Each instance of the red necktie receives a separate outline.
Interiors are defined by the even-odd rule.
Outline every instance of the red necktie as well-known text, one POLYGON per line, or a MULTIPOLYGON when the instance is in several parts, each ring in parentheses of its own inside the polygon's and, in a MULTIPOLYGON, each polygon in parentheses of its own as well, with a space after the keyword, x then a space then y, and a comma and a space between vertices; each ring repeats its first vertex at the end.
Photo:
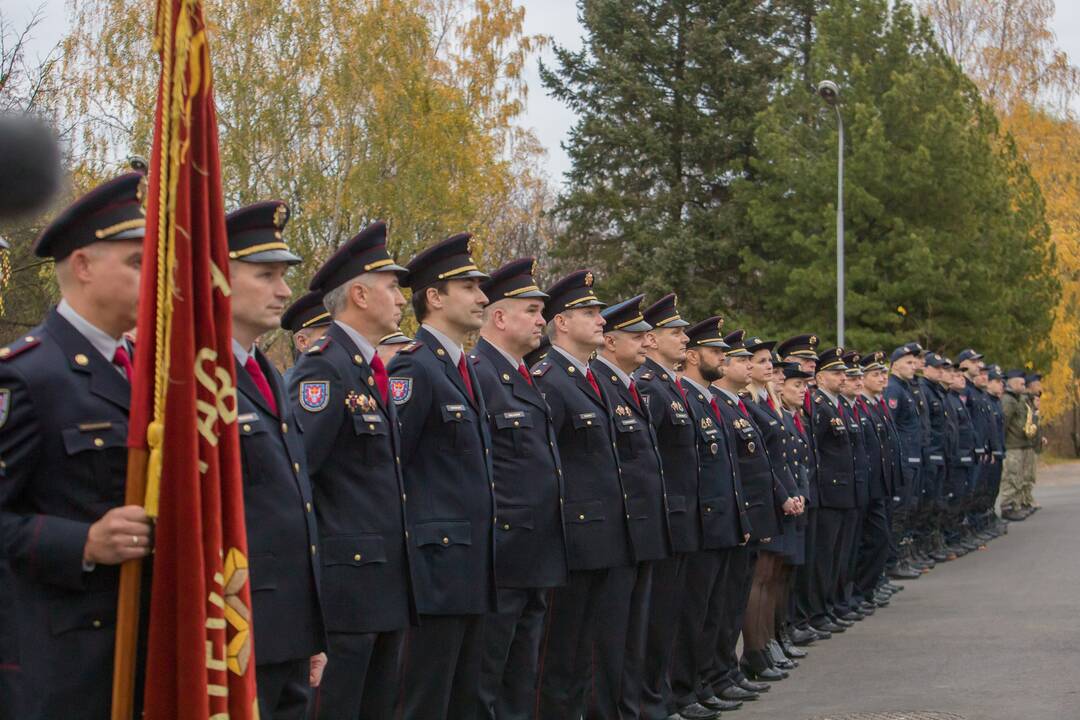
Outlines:
POLYGON ((587 369, 586 378, 589 383, 599 398, 603 398, 598 385, 591 369, 592 368, 587 369))
POLYGON ((373 357, 370 365, 373 372, 373 376, 383 402, 384 406, 388 403, 388 375, 384 364, 377 352, 373 357))
POLYGON ((518 371, 519 373, 529 385, 533 384, 531 376, 523 362, 521 362, 518 367, 518 371))
POLYGON ((837 403, 837 407, 839 415, 841 419, 846 419, 842 402, 838 399, 837 403))
POLYGON ((714 414, 716 420, 719 421, 721 417, 719 407, 716 399, 714 397, 710 399, 710 405, 714 414))
POLYGON ((636 404, 639 409, 641 408, 641 399, 635 383, 632 379, 629 385, 629 391, 636 404))
POLYGON ((464 383, 469 398, 475 403, 476 399, 473 389, 472 383, 467 368, 464 351, 461 353, 458 364, 458 369, 464 383))
POLYGON ((794 422, 796 426, 800 433, 805 435, 805 430, 800 417, 797 413, 793 413, 794 422))
POLYGON ((684 402, 684 406, 688 404, 686 392, 680 381, 676 381, 675 384, 684 402))
POLYGON ((805 410, 808 415, 811 413, 811 395, 808 389, 804 395, 804 400, 803 405, 805 410))
POLYGON ((117 366, 123 370, 124 374, 130 383, 133 373, 133 368, 129 354, 124 346, 118 345, 116 349, 112 360, 113 364, 117 366))
POLYGON ((879 399, 879 404, 885 414, 885 416, 891 418, 891 415, 885 402, 883 397, 879 399))
POLYGON ((775 413, 777 412, 776 406, 771 395, 770 394, 766 394, 767 403, 771 410, 775 413))
POLYGON ((748 411, 746 407, 741 398, 738 401, 738 406, 740 410, 744 416, 749 417, 748 411))
POLYGON ((244 367, 264 398, 267 405, 276 417, 278 414, 278 410, 275 399, 267 379, 253 354, 249 355, 244 367))

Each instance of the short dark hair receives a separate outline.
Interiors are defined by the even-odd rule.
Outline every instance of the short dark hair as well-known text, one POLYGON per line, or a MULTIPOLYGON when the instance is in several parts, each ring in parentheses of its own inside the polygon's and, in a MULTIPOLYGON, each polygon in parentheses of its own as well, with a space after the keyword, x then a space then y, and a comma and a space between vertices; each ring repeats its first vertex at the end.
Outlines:
POLYGON ((449 284, 449 280, 438 280, 431 285, 413 291, 411 301, 413 309, 417 322, 423 322, 428 313, 426 297, 426 290, 430 287, 434 287, 438 293, 443 295, 447 294, 449 284))

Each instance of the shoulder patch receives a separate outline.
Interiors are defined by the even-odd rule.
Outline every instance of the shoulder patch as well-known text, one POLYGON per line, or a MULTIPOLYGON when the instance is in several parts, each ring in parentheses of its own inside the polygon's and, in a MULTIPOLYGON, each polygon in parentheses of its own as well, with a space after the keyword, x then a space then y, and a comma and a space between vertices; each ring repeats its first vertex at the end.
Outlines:
POLYGON ((396 405, 403 405, 411 398, 413 386, 413 378, 409 377, 389 377, 389 393, 392 400, 396 405))
POLYGON ((539 377, 545 375, 549 371, 552 366, 550 362, 544 361, 534 367, 532 371, 532 375, 539 377))
POLYGON ((898 400, 894 397, 890 397, 888 400, 888 406, 892 409, 896 409, 898 406, 898 400))
POLYGON ((317 354, 323 352, 333 340, 328 336, 324 335, 323 337, 317 340, 306 350, 306 354, 317 354))
POLYGON ((299 388, 299 402, 302 408, 309 412, 319 412, 326 408, 329 402, 329 381, 323 380, 317 380, 315 381, 301 381, 299 388))
POLYGON ((399 352, 404 353, 412 353, 419 349, 419 348, 423 346, 423 343, 418 341, 413 341, 403 347, 399 352))
POLYGON ((0 390, 0 428, 4 427, 11 411, 11 393, 10 389, 4 388, 0 390))
POLYGON ((41 341, 39 337, 31 335, 27 335, 16 340, 6 347, 0 348, 0 361, 10 360, 26 351, 39 345, 41 341))

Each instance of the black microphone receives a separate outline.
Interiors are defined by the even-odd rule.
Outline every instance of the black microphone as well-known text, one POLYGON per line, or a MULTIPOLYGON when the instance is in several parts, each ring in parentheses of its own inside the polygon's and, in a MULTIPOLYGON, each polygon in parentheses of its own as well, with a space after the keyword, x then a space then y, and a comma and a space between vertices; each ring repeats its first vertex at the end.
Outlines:
POLYGON ((0 221, 40 211, 48 205, 60 188, 62 179, 60 149, 56 138, 51 128, 40 120, 24 115, 0 115, 0 221))

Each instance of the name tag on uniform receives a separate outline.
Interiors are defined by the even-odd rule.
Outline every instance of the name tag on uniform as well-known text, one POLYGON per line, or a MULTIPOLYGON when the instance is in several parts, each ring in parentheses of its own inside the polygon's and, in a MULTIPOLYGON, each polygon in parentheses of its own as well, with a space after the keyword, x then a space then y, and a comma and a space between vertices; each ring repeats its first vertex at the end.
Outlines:
POLYGON ((445 409, 450 412, 462 412, 466 410, 466 406, 459 404, 453 405, 446 405, 445 409))
POLYGON ((382 422, 382 417, 378 414, 363 414, 362 417, 363 421, 370 423, 382 422))
POLYGON ((242 423, 255 421, 259 419, 258 413, 252 412, 242 414, 237 417, 237 422, 242 423))
POLYGON ((511 411, 503 413, 503 417, 507 419, 523 418, 525 415, 524 411, 511 411))

